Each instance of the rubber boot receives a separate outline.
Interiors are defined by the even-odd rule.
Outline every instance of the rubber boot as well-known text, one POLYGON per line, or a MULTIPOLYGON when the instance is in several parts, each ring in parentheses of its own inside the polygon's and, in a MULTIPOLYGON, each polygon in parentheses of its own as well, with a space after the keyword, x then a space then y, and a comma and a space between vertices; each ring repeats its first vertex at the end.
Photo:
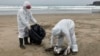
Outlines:
POLYGON ((19 44, 20 48, 25 49, 25 46, 23 44, 23 38, 19 38, 19 42, 20 46, 19 44))
POLYGON ((30 44, 31 46, 33 42, 31 38, 30 39, 30 44))
POLYGON ((26 45, 30 45, 30 43, 28 41, 28 37, 24 37, 24 44, 26 45))

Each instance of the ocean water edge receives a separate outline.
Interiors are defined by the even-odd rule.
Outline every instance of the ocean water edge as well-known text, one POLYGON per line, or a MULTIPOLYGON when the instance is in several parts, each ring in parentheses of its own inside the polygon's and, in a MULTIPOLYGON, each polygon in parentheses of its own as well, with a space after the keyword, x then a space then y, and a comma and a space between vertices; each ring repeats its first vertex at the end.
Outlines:
MULTIPOLYGON (((31 10, 33 14, 61 14, 74 13, 100 13, 100 6, 32 6, 32 9, 31 10)), ((0 15, 16 15, 18 11, 19 8, 20 10, 21 6, 0 6, 0 15)))

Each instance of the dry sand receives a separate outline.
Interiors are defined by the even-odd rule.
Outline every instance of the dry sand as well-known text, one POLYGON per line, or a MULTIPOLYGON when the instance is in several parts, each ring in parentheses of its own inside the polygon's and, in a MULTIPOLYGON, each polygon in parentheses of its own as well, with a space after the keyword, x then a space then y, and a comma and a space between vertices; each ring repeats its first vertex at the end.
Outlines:
POLYGON ((51 29, 57 22, 63 18, 70 18, 75 21, 76 26, 75 29, 77 40, 79 47, 79 51, 76 55, 72 55, 72 54, 68 56, 99 56, 100 52, 100 14, 49 14, 45 15, 43 14, 41 15, 34 15, 34 16, 37 20, 39 23, 40 24, 46 29, 47 34, 44 40, 43 39, 43 43, 39 46, 36 45, 26 46, 26 49, 24 50, 19 48, 18 38, 17 35, 18 35, 17 32, 17 26, 16 15, 7 16, 9 15, 4 16, 0 16, 0 56, 55 56, 51 53, 45 52, 44 49, 48 47, 50 44, 49 45, 50 39, 50 35, 51 29))

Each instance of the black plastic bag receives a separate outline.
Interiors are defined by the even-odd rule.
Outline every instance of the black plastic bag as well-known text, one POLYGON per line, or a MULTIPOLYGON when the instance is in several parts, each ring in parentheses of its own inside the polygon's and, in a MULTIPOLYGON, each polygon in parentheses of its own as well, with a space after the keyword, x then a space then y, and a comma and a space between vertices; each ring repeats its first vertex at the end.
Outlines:
POLYGON ((31 29, 29 31, 30 42, 33 43, 37 44, 41 44, 41 43, 44 38, 46 34, 45 30, 38 24, 34 24, 36 25, 31 25, 31 29))

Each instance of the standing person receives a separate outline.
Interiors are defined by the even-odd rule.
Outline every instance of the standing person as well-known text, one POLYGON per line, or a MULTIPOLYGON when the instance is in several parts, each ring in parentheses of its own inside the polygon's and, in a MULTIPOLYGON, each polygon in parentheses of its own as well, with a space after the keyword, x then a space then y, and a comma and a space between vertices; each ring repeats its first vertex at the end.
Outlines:
POLYGON ((68 53, 70 53, 70 48, 72 50, 72 52, 78 52, 78 46, 76 42, 76 36, 75 36, 75 31, 74 31, 75 25, 74 22, 71 19, 63 19, 57 23, 53 28, 52 30, 52 35, 51 35, 51 47, 54 47, 54 51, 57 50, 58 53, 60 52, 59 50, 60 50, 61 47, 63 42, 64 37, 68 40, 68 46, 67 49, 64 51, 63 55, 67 55, 68 53), (56 37, 58 38, 58 41, 57 41, 56 45, 57 46, 56 49, 55 48, 54 46, 55 46, 54 42, 55 41, 54 38, 56 38, 56 37), (58 50, 57 49, 58 49, 58 50))
POLYGON ((36 19, 35 18, 34 19, 30 10, 31 9, 31 4, 27 1, 24 2, 23 7, 18 11, 18 14, 17 14, 17 22, 18 22, 18 33, 20 34, 18 36, 19 37, 19 44, 21 44, 19 45, 20 46, 20 48, 25 49, 25 46, 23 45, 25 44, 28 45, 30 43, 28 42, 28 31, 30 29, 30 24, 29 23, 30 21, 33 23, 33 25, 37 23, 36 19), (23 44, 23 42, 25 43, 23 44), (23 41, 24 40, 24 41, 23 41))

